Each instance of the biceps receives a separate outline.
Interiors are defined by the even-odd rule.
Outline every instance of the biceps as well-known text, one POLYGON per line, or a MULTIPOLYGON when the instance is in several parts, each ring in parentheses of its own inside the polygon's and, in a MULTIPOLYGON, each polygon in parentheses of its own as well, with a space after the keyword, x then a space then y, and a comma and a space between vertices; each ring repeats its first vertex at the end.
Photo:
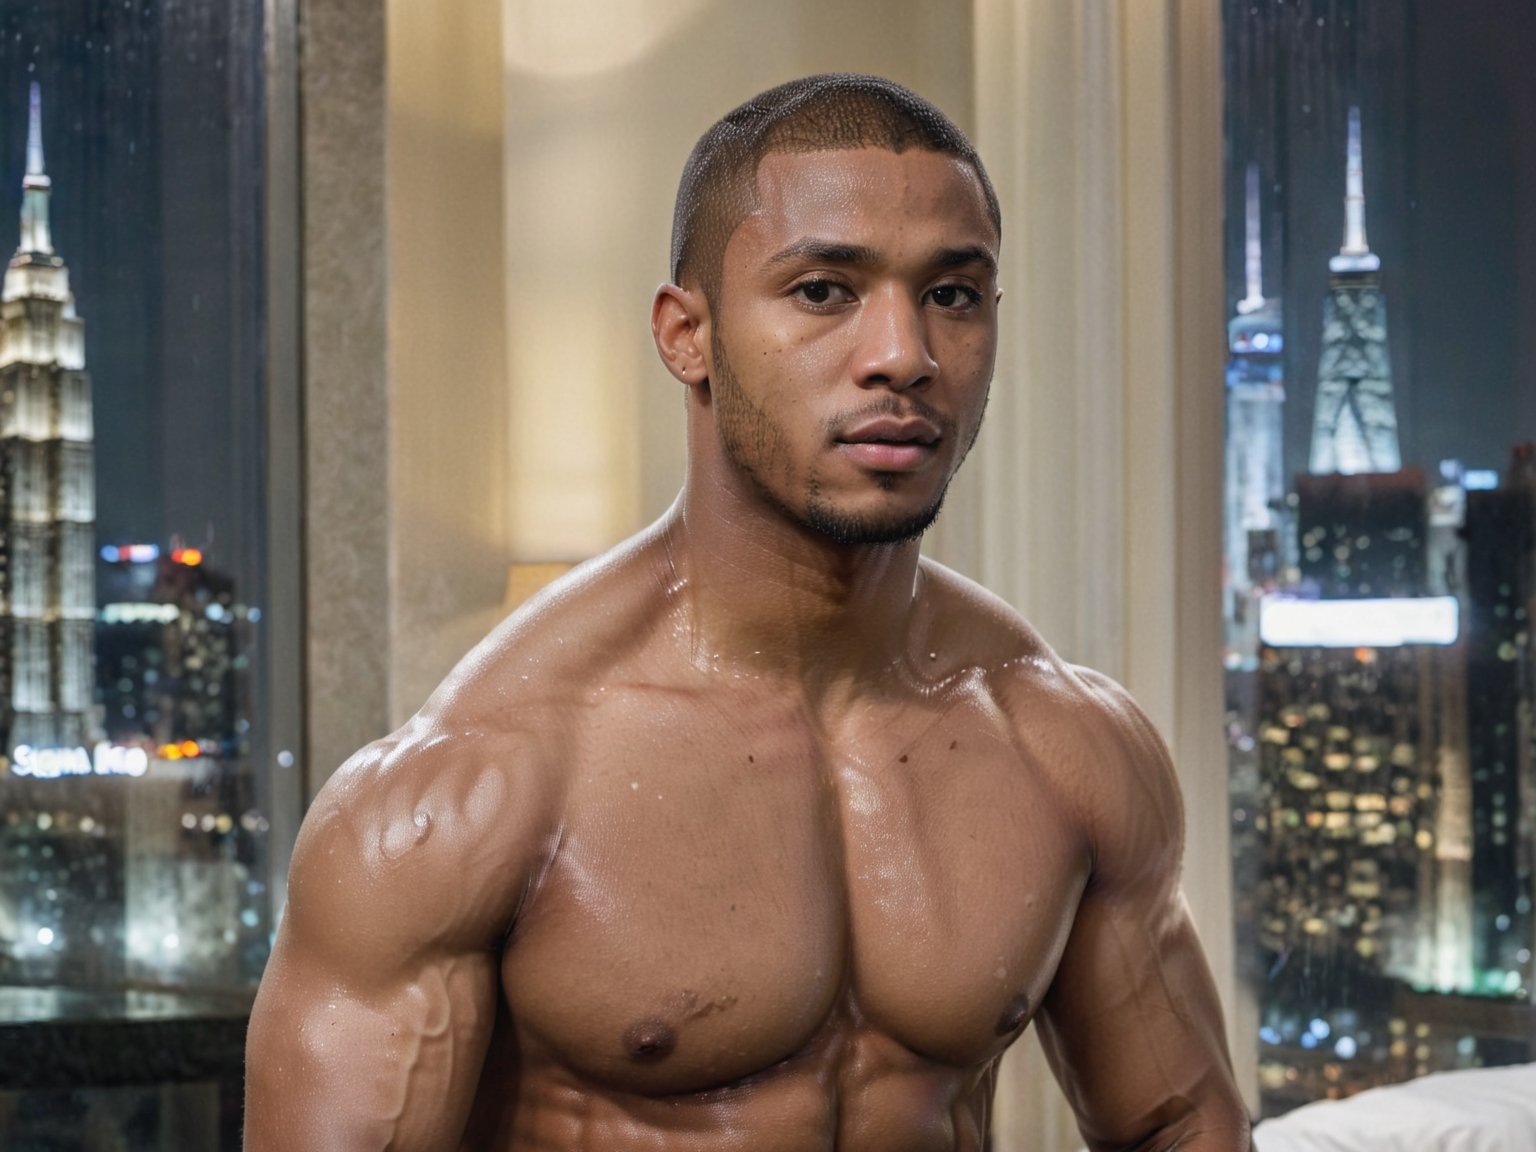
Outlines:
POLYGON ((276 955, 253 1012, 248 1047, 247 1148, 253 1152, 280 1148, 425 1150, 456 1147, 471 1104, 494 1018, 495 966, 490 954, 450 957, 425 964, 386 988, 359 989, 276 955))
POLYGON ((1201 1101, 1226 1094, 1229 1074, 1220 1008, 1202 950, 1180 898, 1155 911, 1108 906, 1082 909, 1057 977, 1042 1007, 1041 1040, 1087 1137, 1112 1146, 1129 1142, 1169 1125, 1201 1106, 1201 1101))

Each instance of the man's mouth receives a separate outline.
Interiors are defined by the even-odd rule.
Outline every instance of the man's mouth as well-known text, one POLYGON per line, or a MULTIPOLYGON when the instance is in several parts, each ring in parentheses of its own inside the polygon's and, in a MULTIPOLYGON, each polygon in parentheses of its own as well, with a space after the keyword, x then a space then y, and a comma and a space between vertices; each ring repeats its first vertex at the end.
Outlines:
POLYGON ((942 438, 939 426, 919 416, 882 415, 862 421, 839 434, 836 439, 839 449, 860 465, 873 471, 888 472, 912 471, 924 466, 932 457, 942 438))

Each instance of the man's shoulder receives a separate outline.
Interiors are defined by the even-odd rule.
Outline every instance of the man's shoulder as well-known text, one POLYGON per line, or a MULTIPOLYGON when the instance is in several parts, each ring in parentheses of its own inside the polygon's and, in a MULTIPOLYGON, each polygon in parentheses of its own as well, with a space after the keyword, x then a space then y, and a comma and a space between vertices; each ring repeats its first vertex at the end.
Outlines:
POLYGON ((943 642, 940 646, 952 652, 956 670, 973 671, 986 679, 1003 704, 1028 701, 1037 715, 1041 703, 1089 704, 1081 670, 1062 658, 1034 626, 1013 606, 980 584, 926 557, 921 566, 929 601, 928 633, 943 642))
POLYGON ((1025 693, 1037 711, 1049 701, 1099 728, 1106 724, 1126 737, 1138 737, 1147 722, 1127 690, 1107 674, 1066 660, 1012 605, 976 582, 926 557, 922 569, 932 594, 932 630, 941 635, 964 637, 964 662, 986 672, 996 687, 1008 694, 1025 693))
POLYGON ((636 661, 644 659, 651 639, 668 618, 669 589, 663 554, 651 529, 561 576, 512 612, 460 661, 429 698, 421 713, 441 726, 525 740, 536 734, 546 740, 559 729, 548 722, 553 713, 568 716, 600 685, 636 661))
POLYGON ((310 807, 295 847, 289 900, 312 935, 327 937, 326 923, 361 920, 389 938, 414 939, 418 930, 473 946, 487 945, 514 919, 528 879, 537 874, 557 843, 563 782, 560 761, 535 725, 505 715, 494 725, 475 726, 452 707, 424 709, 394 732, 359 749, 331 776, 310 807), (431 924, 413 924, 410 911, 428 897, 435 910, 431 924))
MULTIPOLYGON (((500 843, 516 853, 541 842, 557 823, 581 708, 608 669, 633 657, 654 614, 658 583, 645 569, 651 562, 639 539, 568 573, 509 616, 453 669, 419 711, 396 731, 360 749, 329 779, 306 822, 312 833, 352 843, 363 861, 431 869, 450 843, 457 850, 480 841, 500 843)), ((449 851, 446 866, 457 867, 449 851)))
POLYGON ((964 637, 969 648, 964 661, 984 677, 993 698, 1010 723, 1021 746, 1032 751, 1027 758, 1059 783, 1088 829, 1115 829, 1131 816, 1162 829, 1175 847, 1180 842, 1182 821, 1177 780, 1161 736, 1126 688, 1108 674, 1065 660, 1013 607, 976 583, 936 563, 924 561, 924 571, 934 595, 933 629, 939 634, 964 637))

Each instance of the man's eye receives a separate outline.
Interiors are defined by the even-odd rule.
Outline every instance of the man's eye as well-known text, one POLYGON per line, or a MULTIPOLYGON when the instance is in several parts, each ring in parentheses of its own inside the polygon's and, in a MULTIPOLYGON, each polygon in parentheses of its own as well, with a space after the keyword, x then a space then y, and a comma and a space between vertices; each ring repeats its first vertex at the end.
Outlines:
POLYGON ((978 303, 981 295, 974 290, 961 285, 946 284, 937 286, 930 291, 930 298, 935 305, 945 309, 962 308, 978 303))
POLYGON ((841 302, 849 298, 848 290, 842 286, 826 280, 808 280, 797 285, 793 293, 809 304, 820 305, 841 302))

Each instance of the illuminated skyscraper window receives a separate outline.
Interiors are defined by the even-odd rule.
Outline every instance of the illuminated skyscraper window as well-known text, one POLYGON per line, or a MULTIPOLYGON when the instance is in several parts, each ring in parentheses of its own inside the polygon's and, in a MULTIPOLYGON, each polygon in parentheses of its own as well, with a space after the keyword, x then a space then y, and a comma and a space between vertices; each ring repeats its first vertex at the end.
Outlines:
POLYGON ((49 222, 51 182, 45 170, 40 86, 30 85, 27 148, 18 247, 4 275, 0 301, 0 528, 0 682, 6 690, 0 709, 4 753, 11 758, 17 746, 72 747, 92 742, 95 488, 90 380, 85 370, 83 321, 77 316, 66 264, 54 250, 49 222))

